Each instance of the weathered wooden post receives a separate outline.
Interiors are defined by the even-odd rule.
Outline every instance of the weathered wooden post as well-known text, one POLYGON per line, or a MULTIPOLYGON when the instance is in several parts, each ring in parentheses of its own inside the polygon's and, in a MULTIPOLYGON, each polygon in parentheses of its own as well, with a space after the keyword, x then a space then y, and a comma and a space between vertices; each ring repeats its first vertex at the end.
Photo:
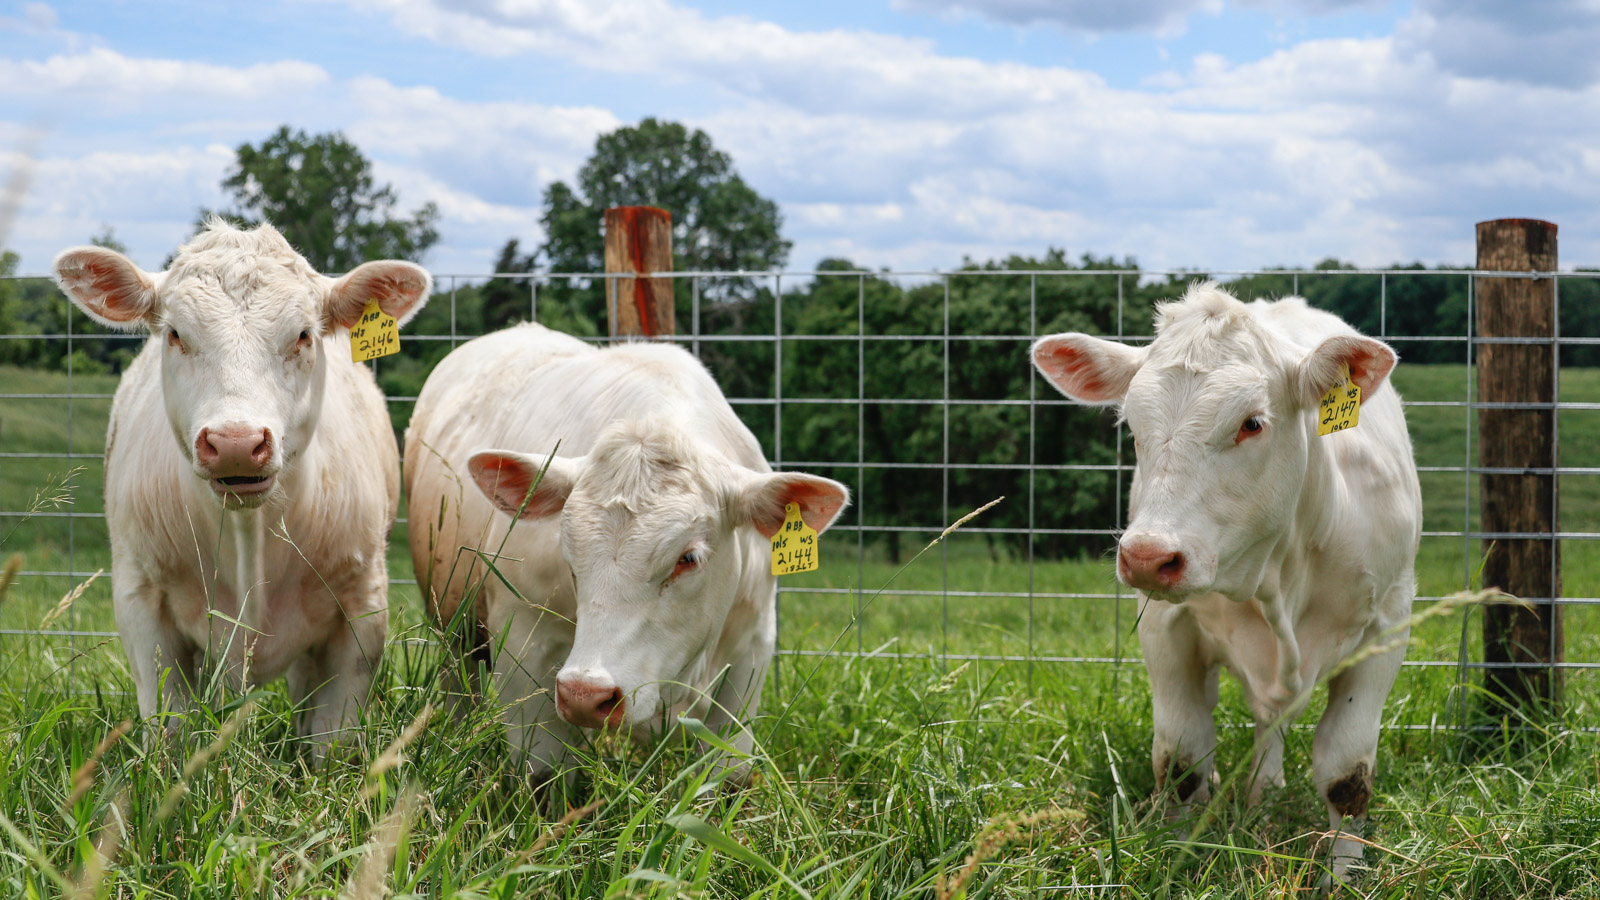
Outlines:
MULTIPOLYGON (((1479 402, 1486 405, 1477 411, 1481 488, 1481 528, 1487 534, 1538 534, 1550 537, 1491 539, 1481 582, 1532 602, 1532 608, 1503 604, 1485 607, 1483 624, 1485 662, 1521 664, 1520 668, 1489 668, 1484 682, 1488 692, 1520 708, 1546 704, 1552 713, 1560 703, 1561 671, 1551 666, 1565 657, 1561 608, 1554 600, 1560 596, 1556 423, 1557 326, 1554 279, 1478 277, 1476 281, 1476 359, 1479 402), (1540 339, 1535 342, 1494 342, 1498 339, 1540 339)), ((1557 267, 1557 225, 1536 219, 1504 219, 1477 223, 1477 269, 1494 271, 1553 272, 1557 267)))
MULTIPOLYGON (((605 269, 608 275, 672 272, 671 214, 656 207, 635 206, 609 208, 605 214, 605 269)), ((675 332, 674 286, 671 278, 625 278, 609 277, 606 281, 607 314, 610 338, 672 336, 675 332)))

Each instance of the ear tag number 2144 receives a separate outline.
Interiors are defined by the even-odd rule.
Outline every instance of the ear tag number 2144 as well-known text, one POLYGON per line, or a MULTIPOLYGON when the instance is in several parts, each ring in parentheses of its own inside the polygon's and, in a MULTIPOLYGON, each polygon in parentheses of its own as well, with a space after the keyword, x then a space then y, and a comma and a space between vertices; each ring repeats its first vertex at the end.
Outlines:
POLYGON ((395 318, 386 314, 380 309, 376 300, 369 300, 358 323, 350 329, 352 360, 360 362, 396 353, 399 349, 398 324, 395 318))
POLYGON ((792 574, 815 570, 819 567, 817 551, 817 533, 803 521, 798 504, 790 502, 786 506, 786 516, 781 528, 772 536, 772 575, 792 574))

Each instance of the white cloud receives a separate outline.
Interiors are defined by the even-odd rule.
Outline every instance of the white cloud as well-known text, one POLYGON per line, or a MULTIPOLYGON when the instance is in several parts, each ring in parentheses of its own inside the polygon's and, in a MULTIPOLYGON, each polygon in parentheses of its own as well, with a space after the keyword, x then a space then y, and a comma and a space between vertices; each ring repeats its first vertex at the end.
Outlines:
POLYGON ((742 16, 713 17, 659 0, 610 0, 582 3, 571 0, 530 0, 516 5, 456 7, 429 0, 355 0, 360 6, 387 11, 401 29, 447 45, 490 56, 527 52, 565 59, 596 70, 697 80, 719 92, 815 110, 856 111, 895 116, 938 110, 945 116, 981 115, 996 109, 1067 103, 1104 86, 1094 73, 1060 67, 1040 67, 939 54, 932 41, 871 32, 838 30, 800 32, 742 16))
POLYGON ((113 226, 119 239, 129 247, 131 257, 146 269, 157 270, 168 254, 192 234, 196 210, 202 205, 216 206, 221 200, 218 183, 234 156, 230 148, 214 144, 152 153, 96 152, 79 157, 45 157, 37 161, 28 195, 23 202, 12 248, 21 253, 26 271, 39 275, 60 249, 84 243, 106 223, 113 226))
POLYGON ((1143 32, 1169 34, 1182 31, 1190 16, 1196 13, 1219 14, 1223 8, 1222 0, 1123 0, 1119 3, 1100 0, 893 0, 892 7, 900 12, 917 12, 951 17, 980 16, 1008 25, 1023 26, 1047 24, 1074 31, 1093 33, 1126 32, 1143 32))
POLYGON ((494 197, 500 202, 534 206, 541 202, 543 189, 552 179, 570 179, 591 150, 597 137, 623 124, 609 111, 595 107, 557 107, 528 103, 496 102, 470 103, 447 97, 432 87, 400 88, 378 78, 356 78, 349 87, 349 106, 360 112, 346 133, 363 148, 380 148, 383 155, 400 158, 430 172, 440 183, 494 197))
POLYGON ((126 104, 162 97, 253 99, 312 90, 326 84, 329 75, 318 65, 296 61, 265 63, 242 68, 179 60, 128 57, 102 46, 80 52, 54 55, 42 61, 0 59, 0 96, 27 98, 47 97, 70 111, 78 106, 115 107, 126 113, 126 104))
POLYGON ((1595 49, 1600 43, 1600 5, 1588 0, 1557 0, 1535 3, 1500 3, 1489 0, 1444 3, 1440 0, 1420 0, 1413 15, 1400 26, 1399 37, 1405 50, 1427 57, 1444 70, 1465 76, 1579 89, 1600 82, 1600 55, 1595 49))
MULTIPOLYGON (((455 7, 427 0, 354 0, 413 34, 495 59, 524 52, 545 73, 575 66, 645 88, 638 105, 691 103, 684 122, 707 131, 755 188, 780 202, 796 268, 842 254, 863 265, 932 268, 1048 248, 1137 258, 1146 265, 1226 268, 1305 263, 1330 255, 1373 265, 1405 260, 1469 262, 1472 221, 1506 215, 1535 215, 1560 222, 1569 263, 1600 259, 1600 91, 1458 72, 1407 33, 1377 38, 1304 41, 1246 63, 1213 55, 1161 63, 1164 72, 1136 88, 1113 87, 1092 71, 950 55, 928 40, 856 30, 799 31, 745 16, 713 16, 661 0, 531 0, 455 7)), ((537 246, 541 192, 553 178, 570 179, 600 136, 625 120, 606 106, 477 100, 417 77, 366 76, 335 82, 318 66, 290 61, 234 69, 178 60, 135 59, 104 49, 30 63, 0 61, 0 96, 114 104, 119 95, 153 112, 123 119, 114 143, 105 124, 67 149, 51 144, 63 203, 29 208, 51 246, 25 260, 34 269, 64 242, 79 242, 105 221, 156 262, 181 239, 196 206, 220 203, 216 185, 237 141, 257 140, 283 120, 312 131, 341 128, 375 161, 380 181, 393 181, 406 211, 430 199, 440 204, 442 243, 426 261, 440 270, 484 272, 507 237, 537 246), (97 174, 103 170, 152 184, 149 201, 97 174), (115 167, 98 153, 125 140, 134 145, 115 167), (278 85, 272 94, 239 94, 263 83, 278 85), (194 78, 210 79, 210 93, 188 89, 194 78)), ((1343 0, 1271 0, 1271 9, 1342 4, 1343 0)), ((984 8, 1030 9, 1025 0, 995 0, 984 8)), ((1205 8, 1176 0, 1147 9, 1205 8)))

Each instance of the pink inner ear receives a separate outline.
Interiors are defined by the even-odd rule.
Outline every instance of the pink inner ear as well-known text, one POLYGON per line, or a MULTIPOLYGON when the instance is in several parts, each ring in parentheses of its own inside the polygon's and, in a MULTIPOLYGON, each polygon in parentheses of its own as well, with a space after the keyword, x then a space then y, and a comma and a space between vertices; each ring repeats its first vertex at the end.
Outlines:
POLYGON ((1362 388, 1363 401, 1377 389, 1392 370, 1397 360, 1393 353, 1386 348, 1378 349, 1369 344, 1364 343, 1360 351, 1352 354, 1348 360, 1351 379, 1362 388))
POLYGON ((779 531, 786 517, 786 506, 791 502, 799 505, 801 518, 812 529, 820 532, 831 523, 845 503, 845 498, 833 487, 808 480, 786 481, 770 498, 770 505, 753 517, 752 524, 766 537, 771 538, 779 531))
POLYGON ((356 324, 369 301, 375 301, 384 313, 403 322, 424 298, 429 286, 427 278, 414 266, 393 261, 382 261, 364 264, 337 281, 331 309, 331 316, 336 323, 347 328, 356 324))
POLYGON ((1121 399, 1132 365, 1120 354, 1106 350, 1098 339, 1082 335, 1061 335, 1042 339, 1033 349, 1033 362, 1053 385, 1070 397, 1081 402, 1099 404, 1115 402, 1121 399))
MULTIPOLYGON (((473 458, 471 466, 474 479, 499 509, 516 516, 533 481, 533 475, 521 460, 503 456, 481 456, 473 458)), ((537 495, 522 512, 524 516, 537 515, 535 509, 539 501, 537 495)))
POLYGON ((1042 349, 1037 358, 1041 367, 1052 380, 1072 394, 1092 399, 1102 394, 1105 386, 1089 354, 1080 351, 1070 345, 1058 345, 1042 349))
POLYGON ((140 318, 149 310, 144 296, 149 287, 116 261, 97 255, 76 259, 78 271, 70 276, 75 291, 103 317, 116 322, 128 322, 140 318))

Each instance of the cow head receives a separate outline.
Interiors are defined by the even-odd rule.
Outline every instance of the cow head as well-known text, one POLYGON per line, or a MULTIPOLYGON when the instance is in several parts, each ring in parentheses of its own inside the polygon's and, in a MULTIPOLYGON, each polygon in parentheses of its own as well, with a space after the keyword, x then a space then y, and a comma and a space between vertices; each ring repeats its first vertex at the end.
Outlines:
POLYGON ((421 308, 428 295, 430 277, 419 265, 398 261, 369 262, 337 280, 318 274, 269 224, 245 231, 213 218, 199 235, 180 249, 167 271, 147 274, 120 253, 100 247, 78 247, 62 252, 53 263, 57 281, 73 302, 97 322, 123 331, 147 328, 160 343, 161 382, 168 419, 181 452, 226 508, 256 508, 276 494, 278 474, 304 451, 319 421, 329 353, 349 353, 345 342, 326 340, 355 324, 369 299, 375 299, 386 313, 404 321, 421 308))
POLYGON ((753 578, 770 584, 764 544, 754 560, 741 532, 752 528, 769 538, 782 527, 787 503, 797 503, 803 520, 820 534, 830 526, 848 501, 848 489, 833 480, 800 473, 759 473, 734 464, 663 421, 621 422, 606 430, 587 456, 577 458, 488 450, 472 455, 468 467, 475 482, 501 511, 527 519, 560 516, 560 546, 575 583, 577 617, 573 647, 557 678, 558 711, 568 722, 584 727, 654 727, 672 707, 686 700, 706 657, 716 648, 743 580, 747 590, 753 578))
POLYGON ((1031 353, 1039 370, 1068 397, 1087 404, 1118 405, 1135 445, 1136 469, 1131 488, 1129 525, 1118 543, 1118 576, 1128 585, 1161 599, 1177 601, 1195 593, 1218 592, 1240 602, 1257 594, 1273 550, 1288 531, 1307 475, 1311 422, 1320 397, 1340 381, 1345 366, 1366 400, 1381 386, 1397 360, 1393 351, 1380 341, 1353 334, 1330 337, 1308 352, 1274 335, 1253 318, 1246 306, 1210 282, 1193 286, 1182 299, 1158 309, 1155 341, 1140 349, 1082 334, 1058 334, 1036 342, 1031 353))

